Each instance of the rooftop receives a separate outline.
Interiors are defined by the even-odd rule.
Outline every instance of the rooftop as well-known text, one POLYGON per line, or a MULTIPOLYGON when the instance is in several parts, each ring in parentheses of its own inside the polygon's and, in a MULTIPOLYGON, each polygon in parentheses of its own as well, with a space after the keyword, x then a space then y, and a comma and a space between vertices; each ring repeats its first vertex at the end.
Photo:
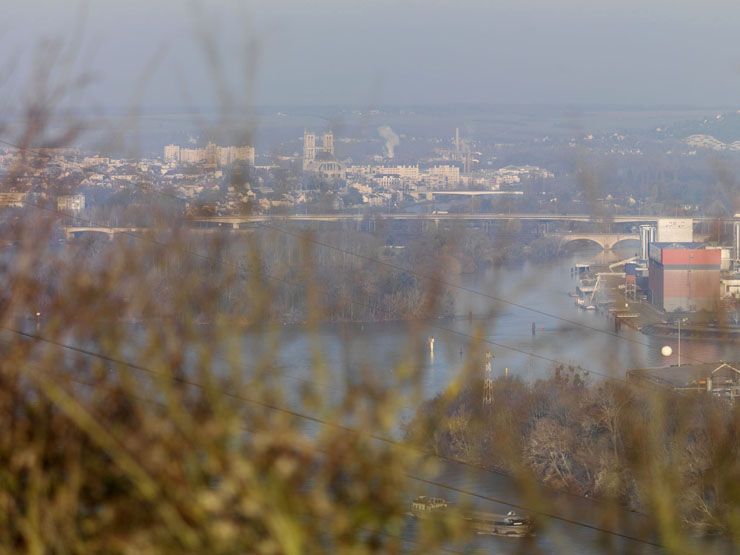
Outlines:
POLYGON ((705 243, 697 242, 656 242, 652 244, 661 249, 703 249, 706 247, 705 243))
POLYGON ((649 368, 627 370, 628 381, 639 382, 647 382, 669 388, 683 388, 704 380, 716 372, 734 371, 740 374, 740 362, 724 362, 720 362, 649 368))

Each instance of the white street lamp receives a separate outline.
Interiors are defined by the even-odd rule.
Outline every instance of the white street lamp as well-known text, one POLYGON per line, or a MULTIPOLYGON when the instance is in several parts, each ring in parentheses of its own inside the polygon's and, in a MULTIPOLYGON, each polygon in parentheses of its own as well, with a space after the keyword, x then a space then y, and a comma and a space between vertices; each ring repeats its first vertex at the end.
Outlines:
POLYGON ((680 368, 681 364, 681 324, 688 320, 685 318, 682 318, 678 319, 678 365, 680 368))
POLYGON ((679 319, 678 322, 678 365, 680 368, 681 364, 681 319, 679 319))

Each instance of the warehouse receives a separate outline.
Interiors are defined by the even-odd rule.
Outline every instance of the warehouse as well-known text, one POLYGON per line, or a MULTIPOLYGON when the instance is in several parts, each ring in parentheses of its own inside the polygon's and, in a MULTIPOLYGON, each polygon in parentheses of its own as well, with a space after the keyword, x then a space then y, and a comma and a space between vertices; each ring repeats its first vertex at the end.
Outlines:
POLYGON ((680 312, 713 311, 717 309, 720 293, 721 250, 709 248, 700 243, 651 243, 649 250, 649 288, 653 305, 667 312, 680 312))

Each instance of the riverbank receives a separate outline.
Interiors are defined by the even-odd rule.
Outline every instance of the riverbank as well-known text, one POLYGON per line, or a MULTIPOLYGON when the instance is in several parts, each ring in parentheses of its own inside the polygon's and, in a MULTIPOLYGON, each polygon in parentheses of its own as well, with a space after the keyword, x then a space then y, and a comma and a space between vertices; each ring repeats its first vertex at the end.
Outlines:
POLYGON ((528 384, 514 378, 500 378, 493 381, 486 403, 481 383, 470 385, 455 393, 449 392, 424 404, 407 428, 408 439, 442 456, 458 459, 468 464, 501 470, 534 487, 544 485, 584 497, 601 499, 609 507, 638 511, 650 519, 657 503, 669 502, 672 521, 701 534, 728 535, 732 529, 732 518, 728 513, 731 496, 725 488, 732 484, 716 484, 708 489, 703 474, 693 468, 723 468, 729 478, 739 471, 740 447, 736 442, 737 424, 732 407, 707 395, 686 396, 667 391, 637 388, 615 382, 590 383, 582 373, 572 368, 556 367, 551 378, 528 384), (645 470, 649 468, 661 467, 661 477, 645 470), (662 418, 654 418, 659 406, 662 418), (669 483, 674 484, 670 490, 662 489, 669 483), (684 433, 686 425, 693 433, 684 433))
MULTIPOLYGON (((679 336, 679 330, 676 315, 666 313, 655 307, 644 299, 633 300, 626 297, 623 290, 618 288, 609 289, 608 295, 614 299, 612 316, 619 321, 617 327, 624 325, 639 331, 645 335, 659 339, 678 340, 679 336)), ((682 323, 680 333, 681 340, 690 341, 717 341, 725 343, 740 343, 740 327, 717 324, 715 315, 700 314, 679 315, 687 321, 682 323)))

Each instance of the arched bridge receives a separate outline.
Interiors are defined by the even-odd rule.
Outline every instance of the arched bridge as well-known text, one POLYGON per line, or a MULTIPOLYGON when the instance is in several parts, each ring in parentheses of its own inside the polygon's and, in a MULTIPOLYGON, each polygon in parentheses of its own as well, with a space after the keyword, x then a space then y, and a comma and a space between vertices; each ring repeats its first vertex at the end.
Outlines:
POLYGON ((640 241, 639 234, 627 233, 605 233, 578 232, 574 233, 551 233, 547 235, 550 237, 560 238, 560 247, 562 248, 571 243, 578 241, 584 241, 594 243, 601 247, 604 250, 611 250, 620 243, 628 241, 640 241))

